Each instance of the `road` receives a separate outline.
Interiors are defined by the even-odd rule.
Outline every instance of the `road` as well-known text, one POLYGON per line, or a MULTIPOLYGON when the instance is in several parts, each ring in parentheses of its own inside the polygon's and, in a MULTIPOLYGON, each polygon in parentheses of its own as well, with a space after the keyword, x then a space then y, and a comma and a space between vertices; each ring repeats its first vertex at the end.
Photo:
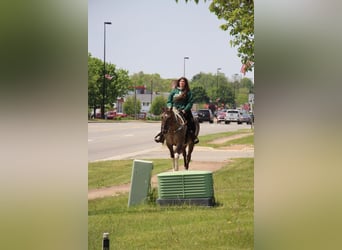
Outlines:
MULTIPOLYGON (((88 123, 88 162, 107 160, 134 159, 170 158, 169 157, 168 149, 159 143, 154 143, 154 137, 160 129, 160 123, 149 123, 138 121, 131 122, 105 123, 88 123)), ((219 160, 223 160, 228 158, 243 157, 254 157, 254 150, 235 150, 230 151, 224 150, 214 150, 197 146, 196 145, 193 155, 193 159, 208 161, 219 160)), ((200 136, 203 135, 231 131, 235 131, 239 129, 250 128, 250 125, 237 125, 236 123, 226 124, 215 124, 217 123, 210 124, 206 122, 200 124, 200 136)))

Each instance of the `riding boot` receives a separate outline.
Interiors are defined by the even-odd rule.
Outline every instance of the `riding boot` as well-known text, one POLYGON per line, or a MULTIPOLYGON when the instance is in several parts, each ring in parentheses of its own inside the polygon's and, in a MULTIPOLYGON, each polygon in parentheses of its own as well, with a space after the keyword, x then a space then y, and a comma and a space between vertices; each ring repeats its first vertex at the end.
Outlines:
POLYGON ((188 131, 188 134, 191 139, 195 145, 196 144, 199 143, 199 140, 197 136, 196 136, 194 131, 193 130, 189 130, 191 131, 188 131))
POLYGON ((199 143, 199 140, 197 136, 195 135, 194 134, 193 139, 194 144, 195 144, 199 143))
POLYGON ((199 143, 199 139, 198 138, 193 131, 191 131, 192 139, 194 144, 195 144, 199 143))
POLYGON ((164 139, 164 134, 161 132, 159 132, 155 137, 155 139, 154 137, 155 142, 160 143, 164 143, 165 137, 164 139))

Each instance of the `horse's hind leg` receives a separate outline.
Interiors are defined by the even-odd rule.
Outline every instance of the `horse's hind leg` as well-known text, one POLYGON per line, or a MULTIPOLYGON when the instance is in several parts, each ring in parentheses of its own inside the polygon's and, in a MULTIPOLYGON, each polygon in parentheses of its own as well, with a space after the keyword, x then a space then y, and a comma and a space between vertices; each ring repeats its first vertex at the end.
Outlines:
POLYGON ((186 146, 183 151, 184 166, 185 170, 188 170, 188 164, 187 157, 186 146))
POLYGON ((191 156, 194 146, 193 142, 192 144, 191 142, 188 146, 188 151, 186 155, 186 163, 185 167, 187 171, 188 170, 190 161, 191 161, 191 156))

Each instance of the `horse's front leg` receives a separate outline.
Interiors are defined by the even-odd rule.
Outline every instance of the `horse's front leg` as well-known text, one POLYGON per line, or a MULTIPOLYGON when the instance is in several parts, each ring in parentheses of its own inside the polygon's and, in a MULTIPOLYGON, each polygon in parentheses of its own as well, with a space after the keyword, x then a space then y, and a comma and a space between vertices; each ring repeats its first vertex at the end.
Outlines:
POLYGON ((174 172, 176 168, 176 162, 177 164, 177 172, 178 170, 178 162, 175 157, 175 153, 174 150, 173 145, 167 144, 167 146, 169 150, 170 154, 170 158, 172 159, 172 168, 174 172))
POLYGON ((182 152, 183 154, 183 147, 185 146, 181 145, 177 145, 176 150, 175 148, 174 161, 174 170, 177 171, 179 170, 179 158, 181 154, 182 152))
POLYGON ((179 153, 176 152, 174 156, 173 161, 174 171, 178 171, 179 169, 179 153))

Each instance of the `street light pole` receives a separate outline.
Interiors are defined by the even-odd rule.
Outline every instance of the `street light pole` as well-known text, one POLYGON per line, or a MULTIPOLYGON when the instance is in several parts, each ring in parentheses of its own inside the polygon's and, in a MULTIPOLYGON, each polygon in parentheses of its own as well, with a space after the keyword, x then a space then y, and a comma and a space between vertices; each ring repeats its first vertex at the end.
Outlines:
POLYGON ((190 58, 188 57, 184 57, 184 66, 183 77, 185 77, 185 60, 190 58))
POLYGON ((217 92, 218 90, 218 74, 221 69, 222 68, 217 68, 217 92))
POLYGON ((106 90, 106 83, 105 79, 106 69, 105 57, 106 53, 106 27, 107 23, 109 25, 113 24, 110 22, 104 22, 104 60, 103 77, 102 95, 101 113, 101 118, 104 119, 105 117, 104 113, 105 108, 106 90))
POLYGON ((151 80, 151 97, 150 108, 150 112, 151 114, 151 110, 153 98, 153 80, 151 80))
POLYGON ((217 101, 219 97, 218 81, 218 74, 221 69, 222 68, 217 68, 217 72, 216 76, 217 80, 217 91, 216 89, 217 93, 217 101))

